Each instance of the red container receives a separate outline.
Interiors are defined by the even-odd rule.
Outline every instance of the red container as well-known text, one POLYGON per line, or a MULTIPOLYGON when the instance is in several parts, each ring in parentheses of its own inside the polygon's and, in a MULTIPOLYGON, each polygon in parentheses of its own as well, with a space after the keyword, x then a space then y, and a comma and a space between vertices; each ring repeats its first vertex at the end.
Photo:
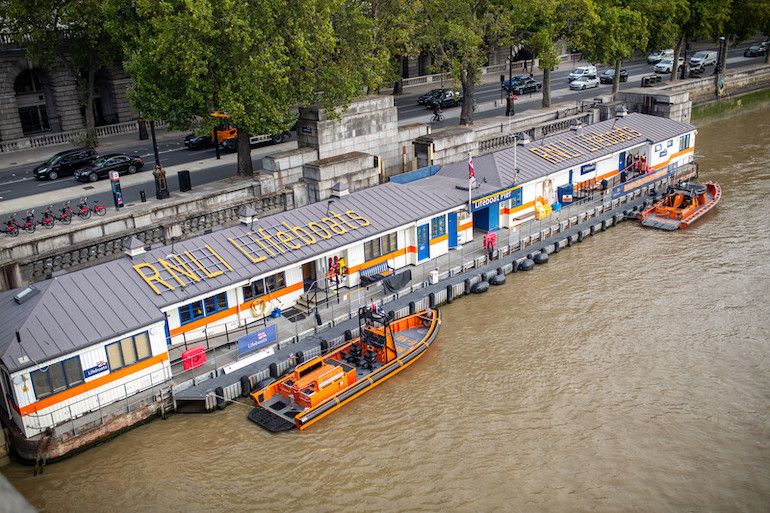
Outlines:
POLYGON ((182 353, 183 365, 184 370, 190 370, 201 366, 206 363, 206 355, 204 346, 197 346, 187 350, 182 353))
POLYGON ((483 239, 484 247, 488 249, 494 248, 496 245, 496 234, 495 232, 491 232, 486 234, 485 234, 483 239))

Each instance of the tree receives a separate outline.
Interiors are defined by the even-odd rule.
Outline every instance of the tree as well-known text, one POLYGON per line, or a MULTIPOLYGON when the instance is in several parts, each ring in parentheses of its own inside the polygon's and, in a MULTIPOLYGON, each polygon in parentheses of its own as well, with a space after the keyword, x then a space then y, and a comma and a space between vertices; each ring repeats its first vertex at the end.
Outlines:
MULTIPOLYGON (((678 76, 678 61, 681 51, 689 40, 711 38, 723 32, 729 18, 731 2, 722 0, 685 0, 675 14, 673 18, 678 27, 678 36, 675 42, 671 81, 676 81, 678 76)), ((725 69, 726 60, 722 58, 722 69, 725 69)))
POLYGON ((463 99, 459 125, 471 125, 473 121, 473 100, 476 86, 481 78, 480 68, 486 64, 491 51, 506 43, 513 44, 522 21, 527 15, 528 1, 513 2, 502 0, 477 0, 470 2, 463 0, 424 0, 418 4, 418 18, 425 21, 418 33, 421 46, 435 57, 437 70, 448 73, 455 82, 459 82, 463 90, 463 99))
MULTIPOLYGON (((725 35, 734 40, 736 44, 746 40, 754 36, 758 33, 762 33, 766 36, 770 36, 770 3, 764 0, 732 0, 730 16, 725 29, 725 35)), ((766 64, 770 63, 770 52, 766 52, 764 62, 766 64)))
POLYGON ((32 2, 25 0, 4 0, 0 5, 0 19, 4 19, 7 26, 19 45, 26 47, 29 58, 44 67, 49 67, 58 61, 64 64, 73 76, 81 96, 81 103, 85 111, 86 136, 83 144, 92 148, 98 144, 93 106, 95 93, 94 81, 97 70, 119 63, 121 54, 120 48, 107 28, 107 13, 102 2, 98 0, 39 0, 32 2))
POLYGON ((538 56, 540 69, 544 71, 542 107, 551 107, 551 72, 560 62, 558 45, 565 41, 572 48, 588 47, 590 41, 593 36, 591 29, 597 22, 593 0, 534 0, 534 15, 525 40, 538 56))
POLYGON ((360 4, 351 0, 276 0, 269 2, 254 0, 200 0, 193 2, 174 0, 158 3, 153 0, 141 0, 138 4, 142 37, 135 51, 131 53, 126 66, 136 83, 129 96, 133 103, 150 120, 165 119, 172 127, 187 128, 198 118, 209 128, 217 122, 208 115, 214 111, 225 112, 238 132, 238 175, 253 176, 248 134, 280 133, 293 124, 292 107, 320 101, 333 116, 335 107, 347 105, 350 101, 379 86, 385 73, 388 55, 373 40, 371 19, 367 18, 360 4))
POLYGON ((613 79, 613 94, 618 93, 620 74, 623 60, 631 58, 635 50, 644 50, 647 45, 647 24, 641 13, 631 8, 609 4, 599 7, 596 23, 592 30, 594 37, 580 48, 584 58, 592 62, 600 62, 604 64, 614 66, 615 72, 613 79))

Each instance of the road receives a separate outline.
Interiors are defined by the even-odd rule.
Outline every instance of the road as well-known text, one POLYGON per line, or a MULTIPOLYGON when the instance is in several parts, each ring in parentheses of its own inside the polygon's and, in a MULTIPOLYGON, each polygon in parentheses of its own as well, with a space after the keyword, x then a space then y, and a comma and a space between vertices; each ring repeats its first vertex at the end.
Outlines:
MULTIPOLYGON (((77 182, 72 176, 53 181, 37 181, 31 175, 32 165, 26 164, 0 168, 0 212, 18 211, 21 219, 26 209, 35 208, 38 214, 49 204, 62 198, 88 197, 112 208, 113 202, 109 183, 106 179, 95 183, 77 182)), ((223 152, 221 160, 217 161, 213 149, 191 151, 185 148, 181 139, 159 143, 160 160, 167 172, 169 190, 179 191, 177 173, 181 169, 190 169, 193 188, 235 175, 236 154, 223 152)), ((122 195, 128 205, 138 201, 142 190, 149 196, 154 194, 154 185, 151 171, 154 167, 154 157, 149 141, 139 141, 119 150, 126 153, 141 155, 145 162, 144 171, 131 176, 121 176, 122 195)), ((567 76, 573 69, 567 65, 552 73, 552 104, 588 100, 611 91, 611 85, 601 85, 597 88, 584 91, 569 91, 567 76)), ((477 85, 475 97, 480 107, 474 118, 478 120, 504 115, 504 105, 499 82, 477 85)), ((433 112, 416 103, 417 96, 423 93, 424 89, 419 93, 409 93, 394 98, 400 125, 418 122, 428 123, 433 112)), ((296 148, 296 138, 277 145, 267 143, 251 149, 255 169, 261 169, 263 156, 296 148)), ((652 67, 643 60, 637 60, 624 65, 629 74, 628 82, 621 84, 621 90, 639 86, 642 76, 651 73, 652 67)), ((729 70, 761 62, 761 58, 743 58, 743 52, 749 42, 728 50, 729 70)), ((541 106, 541 92, 519 96, 514 106, 516 113, 541 106)), ((460 107, 444 109, 445 121, 433 125, 437 129, 454 125, 459 121, 460 107)), ((599 74, 607 68, 598 68, 599 74)), ((712 66, 705 73, 714 71, 712 66)))

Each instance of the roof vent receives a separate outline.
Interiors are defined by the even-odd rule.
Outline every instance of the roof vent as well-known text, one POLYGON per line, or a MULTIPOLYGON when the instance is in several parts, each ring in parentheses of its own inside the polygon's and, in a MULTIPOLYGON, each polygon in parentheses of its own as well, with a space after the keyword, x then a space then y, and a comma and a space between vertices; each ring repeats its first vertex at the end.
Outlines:
POLYGON ((628 110, 624 105, 620 105, 616 110, 616 117, 619 118, 623 118, 627 116, 628 114, 628 110))
POLYGON ((129 239, 128 241, 124 242, 123 247, 126 254, 131 258, 133 258, 144 253, 145 253, 145 245, 141 240, 134 236, 129 239))
POLYGON ((349 194, 348 186, 338 181, 331 189, 331 193, 330 197, 339 199, 349 194))
POLYGON ((240 223, 251 227, 253 223, 258 221, 258 212, 250 207, 246 206, 238 213, 240 223))
POLYGON ((40 291, 32 285, 29 285, 17 294, 13 298, 17 304, 22 304, 40 291))

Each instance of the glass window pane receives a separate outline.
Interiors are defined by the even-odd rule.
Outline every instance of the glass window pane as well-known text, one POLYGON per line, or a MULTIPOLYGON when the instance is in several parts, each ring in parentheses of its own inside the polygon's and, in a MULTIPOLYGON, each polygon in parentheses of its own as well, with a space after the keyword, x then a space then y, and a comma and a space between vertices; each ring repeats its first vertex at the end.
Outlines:
POLYGON ((31 375, 32 382, 35 394, 38 399, 52 394, 52 390, 49 381, 47 372, 37 371, 33 371, 31 375))
POLYGON ((247 285, 247 286, 242 287, 243 297, 245 302, 246 301, 251 299, 255 296, 254 295, 253 289, 251 285, 247 285))
POLYGON ((205 299, 204 302, 206 315, 208 315, 216 311, 217 310, 216 305, 216 296, 212 296, 205 299))
POLYGON ((137 357, 133 339, 133 337, 128 337, 120 341, 121 348, 123 359, 125 366, 129 366, 137 361, 137 357))
POLYGON ((138 359, 141 360, 151 357, 151 351, 148 333, 144 332, 137 335, 134 338, 135 345, 137 353, 138 359))
POLYGON ((106 349, 108 360, 109 365, 111 370, 116 370, 124 367, 120 343, 116 342, 107 346, 106 349))
POLYGON ((204 313, 203 309, 203 305, 202 301, 198 301, 196 302, 191 304, 190 306, 192 317, 192 319, 197 319, 203 317, 204 313))
POLYGON ((223 310, 227 308, 227 296, 226 292, 222 292, 216 296, 216 309, 219 310, 223 310))
POLYGON ((75 357, 64 361, 64 369, 67 383, 69 387, 74 386, 85 381, 79 357, 75 357))
POLYGON ((189 305, 185 305, 187 306, 180 307, 179 310, 180 320, 181 324, 184 324, 191 321, 191 310, 189 305))
POLYGON ((260 296, 265 294, 265 291, 264 280, 260 280, 262 279, 256 281, 252 284, 254 288, 255 296, 260 296))
POLYGON ((59 362, 54 364, 49 365, 49 369, 48 373, 52 384, 54 393, 62 391, 66 389, 67 385, 64 373, 63 363, 59 362))
POLYGON ((275 275, 276 283, 276 289, 285 287, 286 286, 285 279, 285 274, 284 272, 280 272, 275 275))

